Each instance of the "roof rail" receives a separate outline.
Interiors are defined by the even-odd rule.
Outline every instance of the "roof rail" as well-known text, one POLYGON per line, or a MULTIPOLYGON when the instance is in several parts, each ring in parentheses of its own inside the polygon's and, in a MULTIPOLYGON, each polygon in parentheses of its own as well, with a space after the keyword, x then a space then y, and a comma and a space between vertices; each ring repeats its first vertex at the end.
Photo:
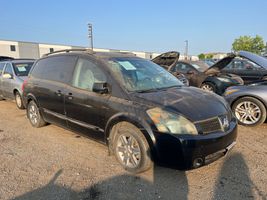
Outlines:
POLYGON ((65 52, 67 53, 75 51, 81 51, 86 52, 90 54, 94 53, 93 52, 93 50, 89 49, 63 49, 65 50, 60 50, 49 53, 43 55, 42 57, 44 57, 54 54, 65 52))

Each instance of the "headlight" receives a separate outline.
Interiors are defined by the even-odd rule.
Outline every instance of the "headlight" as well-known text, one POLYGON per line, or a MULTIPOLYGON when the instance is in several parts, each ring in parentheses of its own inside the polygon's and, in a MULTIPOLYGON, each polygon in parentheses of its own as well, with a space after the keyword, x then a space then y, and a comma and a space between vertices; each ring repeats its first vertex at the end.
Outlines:
POLYGON ((224 96, 227 96, 240 90, 236 89, 229 89, 225 91, 224 96))
POLYGON ((223 82, 231 82, 231 80, 227 78, 217 77, 217 79, 223 82))
POLYGON ((159 132, 169 133, 176 134, 187 134, 195 135, 199 134, 194 124, 182 116, 171 113, 165 111, 160 108, 152 108, 154 109, 147 110, 147 113, 156 126, 159 132))

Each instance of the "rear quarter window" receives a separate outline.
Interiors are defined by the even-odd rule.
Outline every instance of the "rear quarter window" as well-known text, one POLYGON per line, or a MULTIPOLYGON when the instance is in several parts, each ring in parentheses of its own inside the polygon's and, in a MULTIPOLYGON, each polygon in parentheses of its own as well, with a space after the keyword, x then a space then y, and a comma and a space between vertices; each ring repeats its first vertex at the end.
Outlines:
POLYGON ((55 81, 59 82, 68 83, 71 81, 72 76, 77 57, 75 56, 57 56, 53 57, 49 57, 39 60, 35 65, 31 73, 33 77, 42 79, 55 81))

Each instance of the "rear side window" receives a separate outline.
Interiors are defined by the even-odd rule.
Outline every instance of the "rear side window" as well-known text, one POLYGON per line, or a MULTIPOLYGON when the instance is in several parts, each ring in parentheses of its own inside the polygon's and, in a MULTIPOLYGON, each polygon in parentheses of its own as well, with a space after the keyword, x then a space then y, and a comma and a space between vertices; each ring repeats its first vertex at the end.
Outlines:
POLYGON ((13 63, 14 70, 16 75, 19 76, 28 76, 28 74, 33 64, 33 62, 29 62, 27 63, 13 63))
POLYGON ((2 72, 4 68, 5 64, 6 63, 0 63, 0 77, 2 74, 2 72))
POLYGON ((34 77, 43 79, 48 80, 56 81, 66 83, 70 82, 74 69, 77 57, 75 56, 57 56, 53 57, 49 57, 44 59, 39 60, 35 65, 32 71, 31 75, 34 77))

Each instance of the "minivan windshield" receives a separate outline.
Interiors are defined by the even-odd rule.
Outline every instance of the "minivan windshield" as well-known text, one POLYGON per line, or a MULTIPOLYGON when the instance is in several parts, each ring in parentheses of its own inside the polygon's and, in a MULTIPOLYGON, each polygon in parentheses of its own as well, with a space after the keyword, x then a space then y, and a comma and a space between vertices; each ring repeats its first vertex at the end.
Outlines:
POLYGON ((174 76, 158 65, 148 60, 137 58, 128 57, 126 58, 112 58, 108 61, 109 65, 115 76, 128 91, 133 92, 144 92, 154 90, 158 90, 183 85, 183 83, 181 82, 174 76))
POLYGON ((33 64, 33 62, 24 62, 22 63, 13 63, 14 70, 16 75, 19 76, 28 76, 30 70, 33 64))

